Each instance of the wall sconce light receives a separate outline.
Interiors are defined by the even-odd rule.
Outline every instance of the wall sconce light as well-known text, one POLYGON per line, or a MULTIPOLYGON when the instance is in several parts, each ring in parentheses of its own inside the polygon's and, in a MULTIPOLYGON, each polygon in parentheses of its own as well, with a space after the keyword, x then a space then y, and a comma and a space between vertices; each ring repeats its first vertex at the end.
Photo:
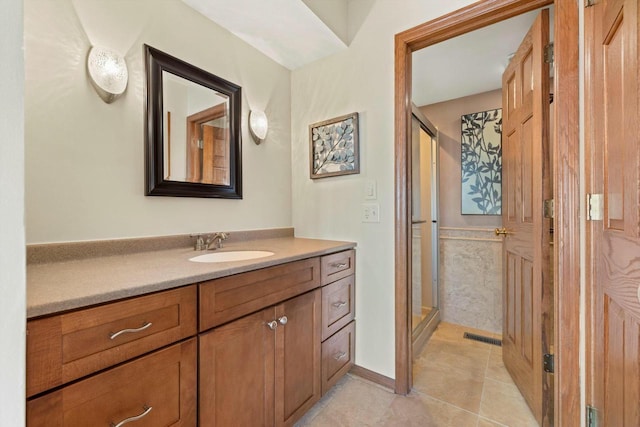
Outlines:
POLYGON ((87 68, 90 78, 92 84, 99 96, 107 103, 111 103, 121 95, 126 89, 128 78, 128 72, 126 63, 123 57, 111 50, 104 48, 95 46, 90 49, 87 59, 87 68))
POLYGON ((251 110, 249 116, 249 126, 250 132, 256 144, 260 144, 266 137, 268 130, 268 120, 266 115, 263 111, 257 110, 251 110))

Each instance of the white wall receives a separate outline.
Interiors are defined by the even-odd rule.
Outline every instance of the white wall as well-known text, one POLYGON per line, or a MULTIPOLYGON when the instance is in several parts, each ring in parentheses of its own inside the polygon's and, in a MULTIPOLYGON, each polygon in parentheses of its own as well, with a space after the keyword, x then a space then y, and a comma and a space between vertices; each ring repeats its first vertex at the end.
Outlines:
POLYGON ((358 242, 357 255, 356 315, 357 321, 356 364, 390 377, 395 377, 394 350, 394 165, 394 34, 471 3, 467 0, 442 2, 434 0, 379 0, 373 3, 362 0, 351 0, 349 4, 349 19, 359 20, 366 15, 348 50, 292 71, 292 152, 293 222, 297 236, 329 238, 352 240, 358 242), (308 125, 355 111, 360 112, 360 151, 361 173, 357 175, 313 180, 309 179, 309 154, 308 125), (376 180, 381 223, 361 223, 361 206, 364 201, 364 185, 366 180, 376 180))
POLYGON ((25 286, 24 219, 24 135, 23 90, 24 86, 23 63, 23 1, 3 1, 1 6, 0 25, 2 32, 0 39, 0 57, 2 61, 0 68, 0 134, 0 293, 0 335, 2 342, 0 349, 0 426, 20 426, 25 424, 25 341, 26 331, 25 286))
POLYGON ((25 0, 25 77, 26 215, 27 243, 36 243, 175 234, 205 231, 268 228, 291 226, 290 72, 177 0, 56 0, 25 0), (243 182, 243 200, 225 200, 144 196, 144 87, 143 42, 242 86, 243 182), (105 46, 125 54, 130 74, 127 92, 112 104, 106 104, 98 97, 87 78, 85 62, 91 44, 105 46), (258 146, 250 138, 246 123, 250 108, 264 109, 271 121, 267 140, 258 146))

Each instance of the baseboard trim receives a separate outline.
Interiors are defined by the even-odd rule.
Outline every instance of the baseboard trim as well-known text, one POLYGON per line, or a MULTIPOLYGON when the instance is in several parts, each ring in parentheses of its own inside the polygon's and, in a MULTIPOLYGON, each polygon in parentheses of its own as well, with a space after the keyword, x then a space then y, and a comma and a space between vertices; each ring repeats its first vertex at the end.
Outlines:
POLYGON ((355 375, 389 389, 393 392, 395 389, 395 380, 383 375, 362 367, 357 365, 354 365, 349 372, 354 375, 355 375))

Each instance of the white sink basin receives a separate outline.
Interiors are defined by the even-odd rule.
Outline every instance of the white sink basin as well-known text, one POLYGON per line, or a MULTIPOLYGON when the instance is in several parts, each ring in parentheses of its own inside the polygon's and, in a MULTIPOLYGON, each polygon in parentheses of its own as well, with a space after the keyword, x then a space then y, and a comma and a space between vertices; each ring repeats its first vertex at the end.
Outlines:
POLYGON ((269 251, 229 251, 227 252, 217 252, 209 253, 191 258, 188 260, 193 262, 208 263, 227 262, 240 261, 260 258, 274 255, 274 253, 269 251))

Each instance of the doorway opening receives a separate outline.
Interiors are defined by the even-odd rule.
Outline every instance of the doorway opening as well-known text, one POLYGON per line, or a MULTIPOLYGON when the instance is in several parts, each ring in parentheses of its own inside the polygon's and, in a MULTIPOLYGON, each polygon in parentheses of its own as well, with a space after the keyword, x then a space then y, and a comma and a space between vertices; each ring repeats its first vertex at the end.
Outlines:
MULTIPOLYGON (((553 318, 558 332, 554 338, 556 362, 554 400, 556 425, 562 424, 563 420, 572 425, 581 412, 579 407, 580 391, 578 369, 579 331, 579 309, 567 297, 579 298, 579 283, 575 280, 579 275, 579 251, 578 218, 572 216, 578 209, 578 96, 577 78, 578 24, 577 5, 573 2, 559 0, 554 3, 556 8, 555 53, 556 60, 554 93, 555 103, 555 127, 552 138, 555 142, 562 134, 563 144, 553 143, 554 172, 556 217, 555 240, 564 247, 560 254, 556 246, 553 257, 556 288, 553 318)), ((397 393, 405 394, 410 390, 412 382, 411 290, 409 286, 411 274, 411 208, 412 192, 410 179, 411 165, 410 139, 411 129, 411 76, 412 52, 474 30, 553 3, 549 1, 505 1, 482 1, 396 35, 396 244, 396 371, 395 388, 397 393)))

